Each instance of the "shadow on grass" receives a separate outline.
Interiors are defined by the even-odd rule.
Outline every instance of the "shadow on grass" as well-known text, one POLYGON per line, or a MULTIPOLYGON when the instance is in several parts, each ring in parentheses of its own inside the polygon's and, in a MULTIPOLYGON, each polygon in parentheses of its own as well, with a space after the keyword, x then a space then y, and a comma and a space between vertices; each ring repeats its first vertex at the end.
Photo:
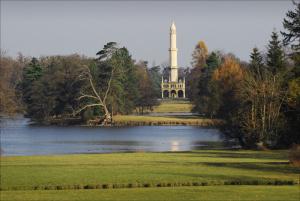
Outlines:
POLYGON ((295 166, 291 166, 288 162, 280 162, 282 163, 272 162, 269 163, 263 162, 222 162, 218 163, 214 162, 187 162, 183 163, 173 162, 155 161, 159 164, 172 164, 176 165, 180 164, 187 165, 199 165, 199 166, 203 165, 218 168, 225 168, 240 169, 247 170, 260 171, 265 172, 269 174, 274 174, 278 175, 278 173, 283 173, 288 175, 291 174, 299 174, 300 172, 299 167, 295 166))
POLYGON ((272 160, 288 160, 288 152, 280 151, 272 151, 268 152, 268 151, 263 152, 257 151, 244 151, 246 152, 240 151, 232 151, 223 150, 219 151, 215 151, 195 152, 185 151, 181 152, 177 152, 175 153, 182 154, 187 154, 187 157, 199 157, 218 158, 229 158, 236 159, 234 158, 240 159, 244 158, 245 159, 253 159, 272 160))
POLYGON ((263 178, 254 176, 238 175, 226 175, 220 174, 216 175, 200 174, 202 173, 197 174, 181 173, 175 173, 177 174, 170 173, 170 175, 174 175, 178 176, 178 174, 184 177, 188 180, 193 180, 196 178, 200 183, 202 182, 206 183, 205 182, 209 183, 211 181, 215 181, 220 184, 221 183, 227 185, 271 185, 282 185, 283 183, 292 185, 298 183, 297 179, 293 178, 286 179, 282 178, 263 178), (286 180, 288 181, 295 180, 297 181, 289 182, 284 182, 286 180))
POLYGON ((299 174, 299 167, 289 165, 289 163, 260 163, 252 162, 254 163, 248 162, 242 162, 240 163, 205 163, 205 165, 215 167, 222 167, 238 169, 251 170, 261 171, 265 172, 269 174, 275 174, 279 173, 290 174, 299 174))
POLYGON ((204 165, 218 168, 219 167, 226 168, 239 169, 259 171, 262 171, 268 174, 276 174, 280 173, 287 174, 299 174, 300 170, 299 166, 292 166, 287 162, 282 162, 283 159, 287 161, 287 152, 278 151, 266 152, 252 151, 254 152, 246 151, 248 152, 236 151, 238 152, 230 151, 201 151, 197 152, 177 152, 173 154, 185 154, 184 158, 185 157, 214 158, 227 158, 232 159, 233 162, 187 162, 182 164, 191 165, 204 165), (260 159, 265 161, 260 162, 256 162, 247 161, 247 159, 260 159), (276 162, 276 160, 281 161, 281 162, 276 162), (268 160, 274 160, 269 162, 268 160), (246 159, 244 160, 239 160, 240 159, 246 159))

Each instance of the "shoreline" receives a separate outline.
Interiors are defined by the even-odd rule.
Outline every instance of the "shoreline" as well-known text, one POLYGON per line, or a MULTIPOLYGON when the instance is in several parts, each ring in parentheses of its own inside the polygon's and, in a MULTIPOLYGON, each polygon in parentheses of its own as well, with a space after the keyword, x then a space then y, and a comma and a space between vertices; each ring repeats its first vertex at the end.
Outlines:
MULTIPOLYGON (((171 115, 122 115, 114 116, 113 120, 114 124, 114 126, 194 126, 209 127, 214 127, 214 123, 213 120, 209 119, 203 119, 201 116, 197 115, 175 115, 169 114, 171 115)), ((99 121, 98 119, 94 119, 87 122, 87 126, 101 126, 97 124, 99 121)))
POLYGON ((77 118, 57 119, 52 119, 49 125, 66 126, 72 126, 70 125, 77 126, 117 126, 196 126, 203 127, 214 128, 214 121, 211 119, 206 119, 199 115, 173 115, 170 112, 169 115, 118 115, 113 117, 113 124, 103 125, 99 124, 101 118, 97 117, 88 121, 87 123, 81 123, 81 119, 77 118))

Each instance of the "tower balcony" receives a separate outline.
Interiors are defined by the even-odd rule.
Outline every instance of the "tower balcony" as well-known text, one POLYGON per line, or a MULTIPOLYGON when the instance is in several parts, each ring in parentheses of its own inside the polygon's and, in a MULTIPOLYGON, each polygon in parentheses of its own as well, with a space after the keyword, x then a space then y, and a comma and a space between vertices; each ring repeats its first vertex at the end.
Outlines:
POLYGON ((162 83, 162 89, 184 89, 185 87, 185 83, 162 83))

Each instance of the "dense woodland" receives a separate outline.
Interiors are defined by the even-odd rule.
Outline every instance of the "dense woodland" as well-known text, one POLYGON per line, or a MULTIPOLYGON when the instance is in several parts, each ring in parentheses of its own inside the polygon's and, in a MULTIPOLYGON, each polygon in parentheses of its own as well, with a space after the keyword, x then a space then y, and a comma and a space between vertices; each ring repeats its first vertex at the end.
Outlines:
MULTIPOLYGON (((299 142, 300 108, 300 46, 299 42, 300 26, 300 3, 295 3, 296 11, 288 11, 283 23, 284 31, 279 33, 274 29, 270 36, 267 50, 259 50, 255 45, 249 54, 251 58, 249 62, 242 61, 232 53, 227 53, 217 50, 210 52, 203 41, 198 42, 192 52, 191 67, 179 69, 179 77, 186 77, 186 95, 194 105, 193 111, 214 120, 224 140, 237 140, 243 148, 252 148, 258 145, 285 148, 299 142), (279 34, 283 35, 284 41, 279 41, 279 34), (223 119, 217 121, 213 119, 223 119)), ((167 77, 169 69, 167 65, 149 67, 147 61, 134 61, 127 47, 120 47, 114 42, 109 42, 97 53, 95 58, 89 58, 76 54, 72 55, 42 56, 38 58, 25 57, 21 52, 16 59, 9 57, 3 49, 0 54, 1 64, 1 99, 0 110, 1 118, 18 113, 23 113, 36 123, 49 124, 53 118, 79 118, 83 123, 96 116, 102 116, 105 123, 113 122, 113 115, 137 113, 142 114, 150 110, 153 106, 158 105, 157 98, 161 97, 161 79, 167 77)))

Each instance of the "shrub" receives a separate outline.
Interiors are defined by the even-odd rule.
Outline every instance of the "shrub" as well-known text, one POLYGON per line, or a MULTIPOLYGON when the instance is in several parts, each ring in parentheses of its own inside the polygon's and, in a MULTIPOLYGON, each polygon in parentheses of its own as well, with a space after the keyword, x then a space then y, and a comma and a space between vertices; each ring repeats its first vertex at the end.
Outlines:
POLYGON ((39 185, 40 186, 36 186, 35 189, 36 190, 44 190, 45 188, 44 187, 39 185))
MULTIPOLYGON (((152 187, 152 184, 151 183, 147 183, 142 186, 147 188, 149 187, 152 187)), ((157 187, 158 187, 158 186, 157 185, 157 187)))
POLYGON ((135 183, 130 183, 126 186, 129 188, 135 188, 139 186, 135 183))
POLYGON ((57 190, 64 190, 63 186, 57 186, 57 190))
POLYGON ((203 181, 201 185, 204 186, 208 186, 208 182, 206 180, 204 183, 203 181))
POLYGON ((74 189, 83 189, 83 186, 81 185, 74 185, 74 189))
POLYGON ((169 183, 167 183, 167 187, 173 187, 174 185, 175 184, 169 183))
POLYGON ((113 184, 113 188, 121 188, 123 187, 119 184, 113 184))
POLYGON ((111 188, 111 185, 109 184, 103 184, 102 187, 103 189, 107 189, 111 188))
MULTIPOLYGON (((264 185, 264 184, 263 180, 259 179, 257 180, 252 180, 252 184, 250 185, 264 185)), ((250 179, 250 181, 251 181, 251 180, 250 179)))
POLYGON ((290 164, 292 165, 296 165, 300 166, 300 144, 296 144, 298 145, 294 145, 291 150, 290 153, 289 157, 290 159, 290 164))
POLYGON ((84 189, 96 189, 96 185, 86 185, 85 184, 84 189))

